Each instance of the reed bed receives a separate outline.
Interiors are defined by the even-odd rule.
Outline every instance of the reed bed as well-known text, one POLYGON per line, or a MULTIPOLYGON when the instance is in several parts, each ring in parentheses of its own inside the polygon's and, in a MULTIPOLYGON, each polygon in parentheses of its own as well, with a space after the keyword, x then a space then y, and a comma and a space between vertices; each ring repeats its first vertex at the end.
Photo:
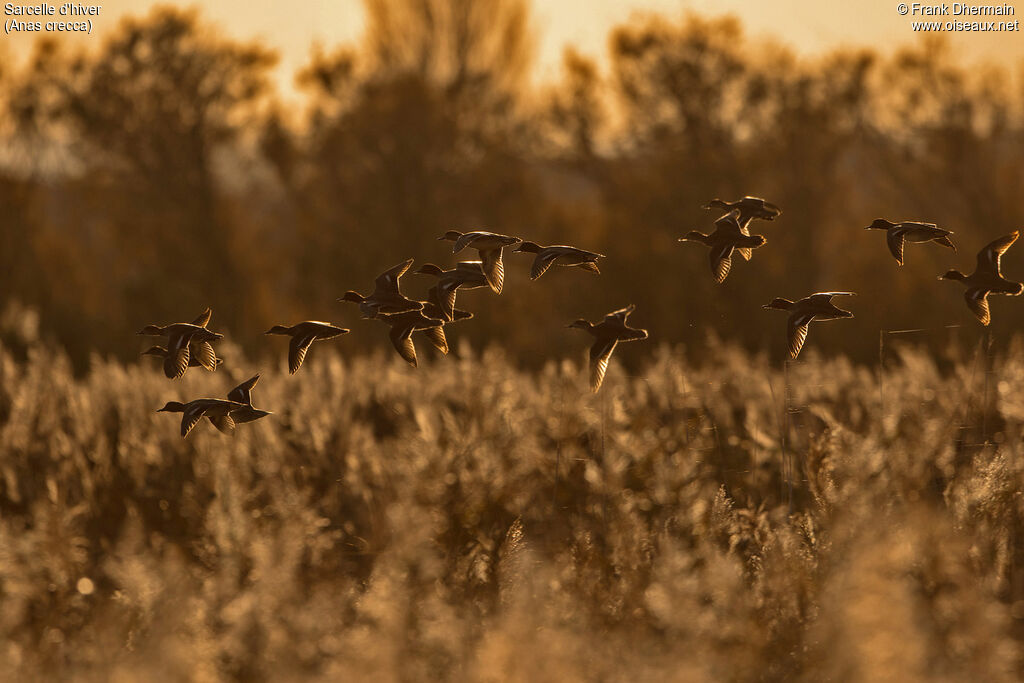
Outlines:
POLYGON ((154 412, 167 400, 221 395, 258 368, 234 348, 217 374, 192 369, 180 382, 168 382, 148 360, 126 365, 94 357, 88 373, 76 377, 59 348, 0 349, 0 669, 21 680, 130 681, 476 680, 481 681, 807 681, 1016 680, 1021 676, 1024 614, 1024 350, 1017 345, 996 356, 988 400, 968 354, 947 363, 907 346, 887 350, 882 404, 877 368, 809 353, 783 375, 782 366, 726 346, 689 365, 678 349, 653 347, 635 375, 614 361, 600 395, 588 393, 582 357, 550 362, 537 372, 519 369, 495 349, 478 354, 464 348, 413 370, 389 354, 352 358, 323 344, 295 377, 267 364, 254 401, 276 414, 226 437, 204 423, 182 441, 176 417, 154 412))

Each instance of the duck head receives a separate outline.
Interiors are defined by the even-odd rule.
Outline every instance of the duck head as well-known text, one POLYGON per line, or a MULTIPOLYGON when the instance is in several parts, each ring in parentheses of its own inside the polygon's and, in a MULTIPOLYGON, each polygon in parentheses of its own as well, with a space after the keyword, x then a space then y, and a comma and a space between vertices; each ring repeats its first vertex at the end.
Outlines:
POLYGON ((448 230, 442 237, 436 238, 440 241, 457 241, 461 237, 463 233, 459 232, 460 231, 448 230))
POLYGON ((524 252, 536 254, 541 251, 542 247, 536 243, 529 241, 522 241, 514 251, 515 252, 524 252))
POLYGON ((865 230, 878 229, 883 230, 887 230, 895 226, 896 224, 892 222, 882 218, 878 218, 873 221, 873 223, 865 228, 865 230))
POLYGON ((161 357, 166 357, 167 353, 166 349, 160 346, 153 346, 142 352, 140 355, 149 355, 161 357))
POLYGON ((282 325, 275 325, 264 334, 289 335, 291 334, 290 328, 282 325))
POLYGON ((162 327, 155 325, 147 325, 141 330, 136 334, 146 336, 163 336, 164 332, 162 327))
POLYGON ((579 329, 588 330, 592 329, 594 326, 592 323, 584 319, 578 319, 567 325, 567 328, 575 328, 579 329))
POLYGON ((337 301, 343 302, 362 303, 366 298, 357 292, 351 290, 344 293, 337 301))
POLYGON ((437 265, 430 263, 426 263, 414 272, 414 274, 420 274, 431 275, 436 277, 440 277, 444 271, 437 265))
POLYGON ((775 298, 761 308, 768 309, 789 310, 793 306, 793 302, 784 298, 775 298))
POLYGON ((157 412, 184 412, 185 408, 185 405, 177 401, 171 401, 166 403, 164 407, 160 408, 157 412))
POLYGON ((959 271, 955 269, 950 269, 943 275, 939 276, 938 280, 954 280, 961 281, 967 278, 965 275, 959 271))

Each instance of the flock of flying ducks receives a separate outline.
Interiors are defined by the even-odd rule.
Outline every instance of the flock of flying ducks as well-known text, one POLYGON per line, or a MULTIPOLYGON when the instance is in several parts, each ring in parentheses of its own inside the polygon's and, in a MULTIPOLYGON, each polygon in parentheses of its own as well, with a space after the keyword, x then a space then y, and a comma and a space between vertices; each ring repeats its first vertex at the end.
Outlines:
MULTIPOLYGON (((389 269, 376 278, 373 291, 367 296, 348 290, 338 301, 356 303, 364 319, 376 319, 390 326, 389 338, 400 356, 414 367, 418 364, 413 334, 421 331, 432 346, 445 355, 449 350, 444 327, 473 317, 473 313, 455 308, 457 290, 487 288, 500 295, 504 279, 503 251, 507 248, 534 255, 530 279, 538 279, 553 265, 579 268, 593 274, 600 274, 597 262, 603 255, 567 245, 544 246, 515 237, 483 231, 467 232, 449 231, 437 239, 453 242, 453 255, 468 248, 476 250, 480 260, 462 261, 448 271, 429 262, 413 272, 437 279, 424 300, 411 299, 401 292, 400 280, 413 264, 412 258, 389 269)), ((752 220, 774 221, 782 210, 764 199, 747 196, 731 203, 716 198, 702 208, 725 210, 710 235, 692 231, 678 240, 698 242, 708 247, 711 271, 716 283, 723 282, 731 270, 733 252, 750 261, 753 250, 766 244, 766 237, 749 233, 752 220)), ((164 375, 173 379, 182 377, 190 366, 215 371, 222 362, 211 344, 224 336, 207 329, 212 314, 209 308, 190 323, 145 326, 138 334, 167 337, 167 346, 153 346, 142 353, 163 358, 164 375)), ((232 433, 236 425, 257 420, 272 413, 252 406, 252 390, 260 378, 259 373, 231 390, 226 399, 201 398, 185 403, 170 401, 157 412, 182 412, 181 433, 183 438, 205 417, 221 432, 232 433)), ((1020 236, 1016 231, 989 244, 978 253, 976 270, 969 276, 952 269, 939 278, 964 282, 966 304, 984 326, 991 320, 987 298, 989 294, 1020 295, 1024 285, 1003 278, 999 258, 1020 236)), ((590 350, 590 386, 593 392, 600 390, 611 356, 618 343, 648 338, 647 330, 630 327, 626 321, 635 308, 634 304, 607 314, 599 324, 579 318, 567 327, 585 330, 595 338, 590 350)), ((835 296, 851 296, 853 292, 820 292, 795 301, 776 297, 762 308, 789 311, 787 330, 790 357, 795 359, 802 348, 811 322, 854 317, 831 302, 835 296)), ((904 243, 934 242, 957 251, 948 231, 930 223, 906 221, 897 224, 879 218, 866 228, 887 230, 887 245, 900 266, 904 263, 904 243)), ((332 339, 351 331, 326 322, 304 321, 291 326, 275 325, 266 334, 289 336, 288 364, 291 375, 299 370, 313 342, 332 339)))

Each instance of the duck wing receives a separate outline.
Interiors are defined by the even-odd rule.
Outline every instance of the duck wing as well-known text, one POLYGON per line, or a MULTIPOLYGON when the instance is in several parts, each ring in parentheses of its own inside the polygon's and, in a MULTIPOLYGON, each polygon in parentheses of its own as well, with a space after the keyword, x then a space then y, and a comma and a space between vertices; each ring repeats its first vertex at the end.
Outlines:
POLYGON ((982 324, 986 326, 990 324, 991 318, 988 299, 989 290, 978 287, 967 288, 964 294, 964 297, 968 307, 971 311, 982 324))
MULTIPOLYGON (((733 236, 738 236, 743 235, 743 227, 740 222, 740 210, 735 210, 718 218, 715 222, 715 232, 720 232, 724 235, 733 236)), ((746 234, 749 236, 749 232, 746 234)))
MULTIPOLYGON (((435 290, 434 288, 436 302, 447 320, 453 320, 457 293, 457 290, 460 285, 457 281, 444 279, 439 284, 435 290)), ((428 291, 428 299, 430 294, 428 291)))
POLYGON ((887 243, 890 251, 900 266, 904 266, 904 252, 905 240, 903 231, 897 228, 887 230, 887 243))
POLYGON ((600 275, 600 271, 598 265, 595 261, 586 261, 581 263, 577 264, 577 267, 588 272, 598 275, 600 275))
POLYGON ((395 348, 398 352, 400 356, 414 367, 418 367, 418 364, 415 347, 411 335, 415 327, 411 324, 397 325, 392 326, 390 331, 389 336, 395 348))
POLYGON ((630 341, 648 339, 648 334, 647 330, 638 328, 625 327, 623 332, 618 335, 618 341, 630 341))
POLYGON ((590 386, 592 391, 596 393, 600 389, 607 370, 611 355, 618 343, 618 339, 614 338, 598 338, 594 343, 590 349, 590 386))
POLYGON ((289 373, 294 374, 300 367, 303 362, 309 348, 316 339, 315 333, 309 332, 293 336, 289 344, 289 353, 288 357, 289 365, 289 373))
POLYGON ((169 343, 168 352, 164 362, 164 371, 167 378, 176 379, 184 375, 188 367, 190 356, 190 345, 186 336, 181 334, 173 334, 169 336, 169 343))
POLYGON ((616 326, 625 327, 628 316, 636 309, 635 303, 630 305, 607 314, 604 319, 604 323, 618 325, 616 326))
POLYGON ((190 353, 203 368, 210 371, 216 371, 218 364, 218 360, 215 352, 211 344, 206 341, 201 341, 189 343, 190 353))
POLYGON ((497 294, 501 294, 503 286, 504 273, 504 269, 502 257, 502 248, 499 248, 480 251, 482 262, 482 269, 486 280, 491 289, 497 294))
POLYGON ((854 292, 838 291, 832 292, 823 292, 815 293, 802 300, 812 305, 822 306, 830 303, 832 298, 836 296, 852 296, 856 295, 854 292))
POLYGON ((716 282, 720 284, 724 281, 730 272, 732 263, 731 258, 734 248, 733 244, 729 243, 721 243, 712 246, 709 252, 709 260, 712 274, 716 282))
MULTIPOLYGON (((739 219, 739 222, 740 231, 743 236, 750 236, 749 225, 752 220, 751 216, 739 219)), ((750 247, 738 247, 736 250, 745 261, 750 261, 753 249, 750 247)))
POLYGON ((531 280, 535 280, 542 276, 550 267, 560 255, 557 251, 549 248, 547 249, 542 249, 536 256, 531 268, 531 280))
POLYGON ((231 415, 207 415, 207 417, 212 424, 222 433, 232 435, 234 434, 235 422, 231 415))
POLYGON ((251 394, 252 390, 261 377, 260 373, 234 387, 227 395, 227 399, 252 406, 252 398, 251 394))
POLYGON ((956 253, 957 252, 957 248, 951 239, 948 234, 935 238, 934 241, 936 243, 951 249, 956 253))
POLYGON ((181 424, 181 433, 182 439, 186 437, 200 420, 204 417, 209 406, 201 402, 193 402, 187 405, 183 413, 181 424))
POLYGON ((790 358, 796 360, 805 342, 808 332, 809 325, 814 318, 813 314, 804 312, 792 314, 788 319, 787 324, 787 330, 790 358))
POLYGON ((210 307, 207 307, 202 313, 193 320, 191 324, 201 327, 206 327, 210 320, 212 315, 212 311, 210 307))
POLYGON ((1008 235, 998 238, 984 247, 977 255, 977 271, 998 275, 1000 274, 1001 261, 1001 257, 1019 237, 1019 231, 1014 231, 1008 235))
POLYGON ((453 246, 453 253, 457 253, 459 252, 468 246, 479 237, 481 233, 478 230, 473 232, 463 233, 455 242, 453 246))
POLYGON ((447 355, 449 351, 449 347, 446 338, 443 326, 439 325, 434 327, 429 327, 423 330, 424 334, 435 348, 443 354, 447 355))
POLYGON ((378 276, 375 281, 376 292, 386 292, 399 293, 399 278, 406 272, 413 263, 415 259, 409 259, 387 270, 378 276))

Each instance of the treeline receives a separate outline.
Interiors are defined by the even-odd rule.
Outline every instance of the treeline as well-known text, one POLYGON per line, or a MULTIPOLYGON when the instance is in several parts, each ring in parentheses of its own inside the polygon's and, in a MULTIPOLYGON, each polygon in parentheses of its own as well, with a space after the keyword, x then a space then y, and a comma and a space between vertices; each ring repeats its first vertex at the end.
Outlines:
MULTIPOLYGON (((94 50, 78 52, 41 40, 26 65, 0 70, 0 200, 4 245, 0 252, 0 298, 39 310, 42 335, 63 344, 80 365, 95 351, 127 358, 138 351, 125 336, 147 322, 189 319, 210 304, 215 326, 252 349, 270 324, 314 317, 355 327, 346 344, 354 348, 383 343, 383 326, 356 323, 356 311, 334 301, 346 288, 367 289, 378 272, 408 257, 447 265, 453 257, 435 238, 448 229, 488 228, 545 243, 571 243, 606 254, 601 277, 557 269, 531 284, 528 256, 508 256, 506 292, 499 298, 473 291, 463 301, 478 317, 457 335, 478 347, 496 340, 524 360, 566 352, 582 342, 565 324, 582 314, 593 319, 630 301, 653 338, 699 351, 712 335, 782 354, 783 321, 759 307, 773 296, 798 297, 819 289, 857 290, 854 320, 817 329, 810 348, 868 359, 877 354, 879 329, 935 328, 962 323, 965 342, 979 335, 956 284, 935 281, 949 266, 971 269, 977 249, 996 236, 1024 226, 1024 95, 1010 84, 1010 67, 967 68, 943 42, 914 43, 886 57, 867 50, 837 52, 809 61, 746 37, 735 19, 642 17, 610 34, 608 70, 568 50, 560 83, 536 86, 531 79, 533 34, 526 0, 365 0, 368 27, 360 45, 315 52, 297 78, 300 99, 274 89, 272 50, 221 35, 196 14, 167 8, 125 22, 94 50), (675 238, 714 219, 699 206, 710 198, 748 194, 763 195, 783 207, 783 217, 762 227, 769 244, 717 286, 710 277, 705 252, 675 238), (861 230, 878 216, 930 220, 955 231, 959 254, 929 245, 907 247, 907 266, 898 269, 879 234, 861 230)), ((995 339, 1003 339, 1024 320, 1019 301, 999 299, 993 305, 995 339)), ((1024 280, 1024 254, 1008 252, 1004 271, 1024 280)), ((405 289, 421 294, 430 283, 408 276, 405 289)))

